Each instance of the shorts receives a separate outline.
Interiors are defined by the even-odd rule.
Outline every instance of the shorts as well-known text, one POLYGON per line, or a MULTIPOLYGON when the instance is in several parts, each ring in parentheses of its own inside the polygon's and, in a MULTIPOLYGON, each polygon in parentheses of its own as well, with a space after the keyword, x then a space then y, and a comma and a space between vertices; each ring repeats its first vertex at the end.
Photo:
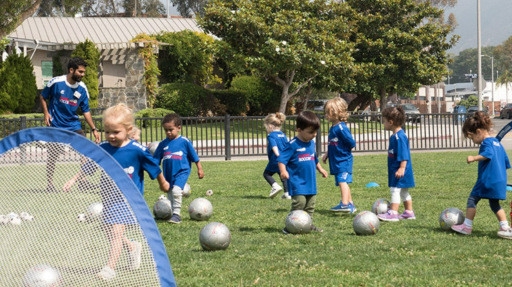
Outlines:
POLYGON ((137 224, 137 223, 130 209, 126 203, 122 202, 112 204, 105 206, 102 215, 104 223, 113 224, 137 224))
POLYGON ((352 174, 353 173, 343 172, 336 175, 335 176, 335 185, 338 186, 339 186, 339 183, 346 183, 348 184, 353 182, 352 174))
POLYGON ((190 174, 185 174, 187 175, 181 175, 174 178, 173 179, 171 183, 170 181, 170 189, 171 191, 174 185, 175 187, 175 185, 181 188, 182 189, 184 189, 184 187, 187 182, 189 175, 190 174))

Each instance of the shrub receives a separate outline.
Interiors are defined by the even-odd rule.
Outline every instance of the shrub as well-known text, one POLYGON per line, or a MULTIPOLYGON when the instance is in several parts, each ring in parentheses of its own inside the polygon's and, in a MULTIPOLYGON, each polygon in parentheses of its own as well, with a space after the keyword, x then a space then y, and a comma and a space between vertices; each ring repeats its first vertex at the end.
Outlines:
MULTIPOLYGON (((78 44, 70 57, 79 57, 85 60, 87 63, 85 77, 81 80, 86 84, 90 98, 89 99, 89 108, 97 108, 98 106, 99 85, 98 76, 98 69, 100 58, 100 53, 93 42, 87 39, 86 41, 78 44)), ((66 70, 66 75, 68 72, 66 70)))
POLYGON ((136 120, 136 124, 137 126, 141 126, 144 128, 150 127, 150 126, 154 128, 160 128, 161 126, 161 118, 170 113, 174 113, 174 111, 160 108, 156 109, 145 109, 138 111, 135 115, 136 118, 159 118, 157 119, 148 120, 146 119, 136 120))
POLYGON ((35 101, 37 96, 37 89, 35 76, 33 74, 33 66, 29 57, 21 55, 11 54, 5 61, 0 69, 0 97, 0 109, 3 111, 11 111, 17 113, 26 113, 31 112, 35 105, 35 101))
POLYGON ((155 108, 161 108, 173 110, 182 117, 205 116, 220 113, 224 110, 224 106, 220 104, 219 100, 215 99, 207 89, 201 87, 191 83, 173 83, 169 84, 165 84, 161 86, 161 91, 156 100, 155 104, 155 108))
POLYGON ((240 115, 245 115, 249 109, 247 101, 247 97, 246 93, 242 91, 232 90, 210 90, 214 98, 218 99, 221 104, 225 106, 226 113, 237 116, 240 115))
POLYGON ((279 107, 282 89, 276 85, 265 80, 254 76, 241 76, 233 78, 231 85, 231 89, 237 91, 242 91, 246 93, 249 104, 249 110, 248 115, 265 115, 279 110, 279 107))

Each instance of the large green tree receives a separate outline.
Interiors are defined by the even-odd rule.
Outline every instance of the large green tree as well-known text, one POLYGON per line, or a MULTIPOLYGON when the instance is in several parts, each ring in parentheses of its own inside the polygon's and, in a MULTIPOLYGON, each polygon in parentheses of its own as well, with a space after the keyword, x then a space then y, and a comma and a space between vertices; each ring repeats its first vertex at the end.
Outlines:
POLYGON ((192 17, 192 15, 196 15, 202 17, 204 17, 205 13, 205 9, 207 5, 209 2, 209 0, 171 0, 173 4, 173 6, 177 7, 177 9, 181 16, 186 17, 192 17))
POLYGON ((81 11, 82 7, 85 3, 85 0, 42 0, 41 4, 37 10, 36 15, 40 17, 66 17, 73 16, 81 11))
POLYGON ((394 93, 400 93, 405 94, 417 91, 420 86, 438 83, 448 74, 447 65, 449 61, 446 51, 455 43, 457 36, 447 39, 451 27, 438 21, 429 21, 439 17, 442 11, 432 6, 428 3, 417 3, 411 0, 349 0, 345 2, 356 11, 358 16, 357 29, 353 35, 352 41, 356 43, 356 48, 353 56, 357 65, 355 71, 355 81, 344 90, 359 96, 349 104, 349 109, 353 110, 356 106, 360 106, 376 98, 380 99, 381 109, 385 107, 388 96, 394 93))
MULTIPOLYGON (((478 65, 477 61, 478 57, 476 48, 472 48, 470 49, 466 49, 460 52, 457 56, 453 57, 453 62, 448 65, 451 72, 450 79, 451 83, 465 82, 469 82, 469 78, 464 75, 467 74, 477 74, 478 65)), ((485 80, 491 80, 491 58, 483 56, 482 59, 482 75, 485 80)), ((481 53, 482 55, 493 56, 495 47, 493 46, 489 46, 487 47, 482 47, 481 53)), ((494 68, 496 69, 497 65, 496 66, 497 62, 495 58, 494 68)))
POLYGON ((509 96, 508 92, 509 92, 510 83, 512 83, 512 35, 500 45, 496 47, 495 51, 495 64, 500 72, 497 82, 498 85, 505 86, 506 90, 506 98, 508 102, 509 96))
POLYGON ((318 77, 323 77, 325 82, 329 82, 333 84, 341 84, 347 79, 351 72, 352 63, 351 52, 353 45, 349 40, 353 15, 349 15, 350 11, 344 3, 324 0, 311 1, 295 0, 259 0, 247 1, 241 0, 229 1, 215 0, 208 5, 204 18, 199 19, 199 24, 207 33, 211 33, 220 38, 228 44, 242 62, 242 68, 250 70, 255 74, 268 79, 281 87, 282 91, 279 112, 285 112, 287 102, 312 80, 318 77))
POLYGON ((0 68, 0 94, 0 111, 8 111, 16 113, 30 113, 34 107, 37 94, 37 89, 35 76, 33 74, 33 66, 29 57, 17 54, 13 54, 8 56, 5 62, 3 62, 0 68))
POLYGON ((0 14, 0 50, 3 50, 4 46, 7 42, 4 38, 8 35, 13 31, 26 19, 34 14, 41 4, 42 0, 2 0, 0 3, 0 11, 2 11, 0 14))

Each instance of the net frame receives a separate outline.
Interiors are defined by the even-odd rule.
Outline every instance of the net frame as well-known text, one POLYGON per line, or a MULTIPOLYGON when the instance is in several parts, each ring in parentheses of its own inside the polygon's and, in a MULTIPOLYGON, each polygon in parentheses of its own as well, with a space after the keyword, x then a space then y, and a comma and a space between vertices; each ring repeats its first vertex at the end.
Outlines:
POLYGON ((51 142, 69 145, 78 152, 86 156, 100 166, 104 171, 116 184, 131 208, 149 247, 149 249, 152 254, 160 282, 160 286, 176 286, 176 284, 169 259, 160 233, 152 215, 143 197, 134 183, 115 159, 103 149, 88 139, 73 132, 51 127, 25 129, 10 135, 0 141, 0 157, 10 150, 18 147, 23 144, 34 142, 51 142))

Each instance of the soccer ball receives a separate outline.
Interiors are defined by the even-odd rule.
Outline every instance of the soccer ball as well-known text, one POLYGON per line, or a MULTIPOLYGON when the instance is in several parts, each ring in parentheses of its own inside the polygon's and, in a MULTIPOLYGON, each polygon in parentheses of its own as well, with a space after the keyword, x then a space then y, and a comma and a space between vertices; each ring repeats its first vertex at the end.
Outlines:
POLYGON ((183 191, 182 195, 187 198, 191 195, 191 188, 189 184, 187 183, 186 183, 183 189, 183 191))
POLYGON ((210 189, 211 190, 207 190, 205 194, 207 196, 212 196, 213 195, 213 191, 210 189))
POLYGON ((373 204, 371 209, 373 213, 377 214, 375 215, 387 213, 390 208, 391 210, 391 203, 386 199, 377 199, 373 204))
POLYGON ((148 149, 152 156, 155 152, 160 142, 161 141, 154 141, 152 142, 148 145, 148 149))
POLYGON ((160 199, 154 204, 153 209, 153 213, 156 219, 169 219, 172 215, 172 207, 171 202, 167 199, 160 199))
POLYGON ((10 223, 13 225, 21 225, 22 222, 20 218, 18 217, 13 217, 10 219, 10 223))
POLYGON ((439 222, 441 229, 446 230, 450 230, 453 225, 458 225, 463 223, 465 219, 465 217, 463 213, 460 209, 456 208, 447 208, 441 212, 439 219, 439 222))
POLYGON ((231 235, 229 230, 226 225, 218 222, 212 222, 203 227, 200 232, 199 239, 201 245, 204 250, 210 251, 219 250, 223 250, 227 249, 230 243, 231 239, 231 235))
POLYGON ((100 218, 102 214, 103 208, 103 204, 99 202, 95 202, 95 203, 90 204, 88 208, 87 209, 86 216, 88 220, 95 220, 100 218))
POLYGON ((33 221, 34 219, 34 217, 26 212, 21 212, 20 214, 20 218, 25 221, 33 221))
POLYGON ((166 195, 164 194, 163 194, 159 196, 158 200, 167 200, 168 199, 166 195))
POLYGON ((44 264, 40 264, 33 267, 28 270, 25 274, 23 278, 23 286, 30 287, 42 287, 59 286, 62 284, 62 280, 60 272, 56 269, 49 265, 44 264))
POLYGON ((9 220, 11 220, 13 218, 19 218, 19 215, 17 213, 11 212, 6 215, 9 220))
POLYGON ((82 223, 86 221, 86 215, 84 214, 78 214, 77 219, 78 222, 82 223))
POLYGON ((211 203, 211 202, 204 198, 196 198, 190 203, 188 211, 189 211, 190 218, 196 220, 201 221, 205 221, 209 219, 212 215, 213 213, 213 207, 211 203))
POLYGON ((380 226, 380 222, 376 214, 372 212, 368 211, 362 211, 354 218, 353 223, 353 229, 357 235, 375 235, 378 231, 380 226))
POLYGON ((287 217, 285 222, 286 230, 291 233, 296 234, 304 234, 310 232, 312 223, 312 219, 308 213, 302 210, 294 210, 289 213, 287 217))
POLYGON ((0 225, 8 224, 10 220, 9 219, 8 217, 2 214, 0 214, 0 225))

